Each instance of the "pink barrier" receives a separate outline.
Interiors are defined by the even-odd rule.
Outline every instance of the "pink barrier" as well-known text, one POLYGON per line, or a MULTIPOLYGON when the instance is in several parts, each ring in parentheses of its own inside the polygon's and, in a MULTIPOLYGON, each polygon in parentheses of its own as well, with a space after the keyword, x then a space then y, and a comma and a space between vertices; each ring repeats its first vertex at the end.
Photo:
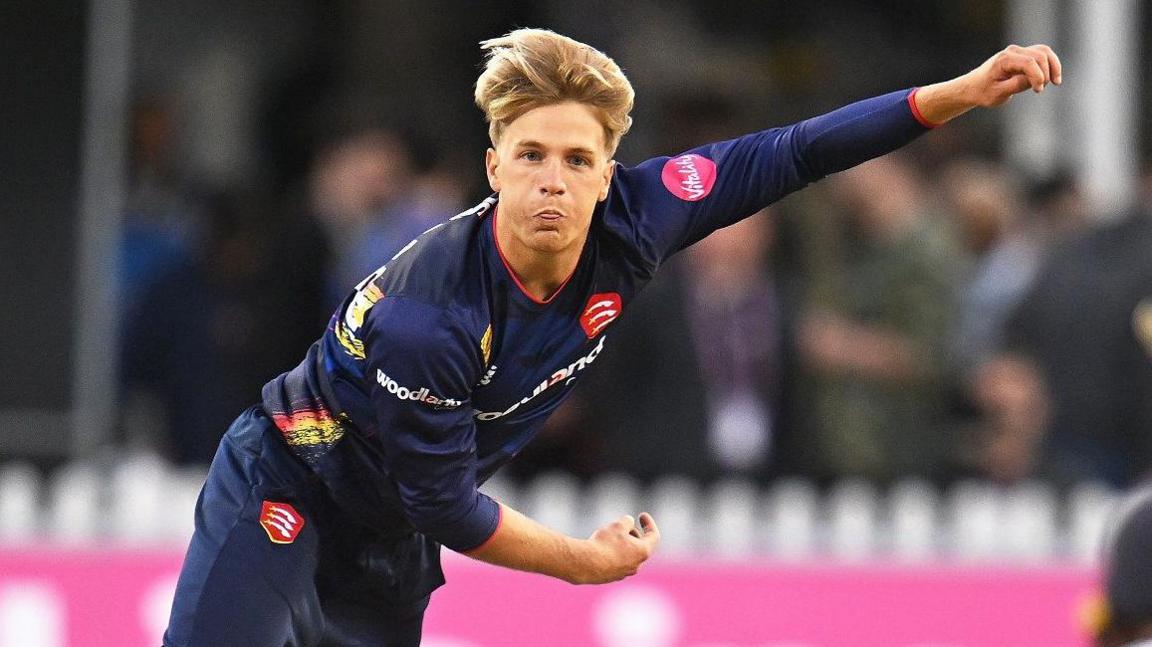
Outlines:
MULTIPOLYGON (((434 594, 426 624, 424 647, 502 647, 543 644, 552 647, 811 647, 867 646, 902 647, 1082 647, 1088 644, 1076 625, 1076 608, 1093 589, 1094 574, 1086 569, 1049 567, 1000 569, 945 567, 740 565, 658 560, 627 581, 604 587, 576 587, 541 577, 494 568, 446 554, 448 585, 434 594)), ((125 647, 159 644, 180 559, 171 553, 115 551, 0 551, 0 647, 125 647)))

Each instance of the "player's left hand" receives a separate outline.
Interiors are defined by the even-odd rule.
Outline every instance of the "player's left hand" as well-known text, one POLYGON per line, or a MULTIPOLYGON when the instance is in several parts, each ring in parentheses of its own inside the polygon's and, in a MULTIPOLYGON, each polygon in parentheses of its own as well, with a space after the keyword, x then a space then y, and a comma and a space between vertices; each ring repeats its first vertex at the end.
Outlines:
POLYGON ((1040 44, 1025 47, 1010 45, 987 60, 980 66, 967 75, 973 104, 985 107, 999 106, 1010 100, 1012 96, 1029 89, 1039 94, 1050 83, 1057 85, 1062 84, 1062 68, 1059 58, 1049 46, 1040 44))

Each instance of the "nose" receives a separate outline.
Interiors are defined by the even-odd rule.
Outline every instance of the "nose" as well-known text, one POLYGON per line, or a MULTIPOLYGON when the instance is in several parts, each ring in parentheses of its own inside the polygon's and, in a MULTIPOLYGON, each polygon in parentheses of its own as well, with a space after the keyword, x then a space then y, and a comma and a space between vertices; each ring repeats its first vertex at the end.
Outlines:
POLYGON ((566 191, 566 186, 561 165, 556 163, 547 163, 542 165, 538 179, 538 184, 540 192, 544 195, 563 195, 566 191))

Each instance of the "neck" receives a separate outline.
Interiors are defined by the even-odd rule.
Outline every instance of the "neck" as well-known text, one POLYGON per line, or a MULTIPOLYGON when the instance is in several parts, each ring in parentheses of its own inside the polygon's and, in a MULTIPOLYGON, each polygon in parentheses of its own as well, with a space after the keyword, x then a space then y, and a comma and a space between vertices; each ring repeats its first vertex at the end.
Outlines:
POLYGON ((549 302, 566 283, 577 267, 583 248, 583 240, 580 244, 558 252, 538 251, 514 243, 512 231, 499 227, 494 227, 499 251, 507 267, 522 290, 537 302, 549 302))

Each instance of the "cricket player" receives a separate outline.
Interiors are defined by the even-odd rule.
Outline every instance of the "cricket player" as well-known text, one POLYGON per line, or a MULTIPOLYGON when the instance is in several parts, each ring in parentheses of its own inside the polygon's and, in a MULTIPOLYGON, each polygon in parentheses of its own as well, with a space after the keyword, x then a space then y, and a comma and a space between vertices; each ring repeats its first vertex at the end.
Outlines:
POLYGON ((1060 61, 1047 46, 1007 47, 976 69, 953 80, 867 99, 816 118, 624 167, 612 158, 629 125, 634 91, 616 63, 587 45, 548 31, 525 29, 482 43, 488 59, 474 95, 491 128, 485 163, 492 196, 424 233, 354 288, 300 365, 265 385, 260 403, 243 413, 226 432, 197 505, 195 530, 178 584, 165 644, 171 646, 418 645, 429 594, 444 582, 438 557, 441 545, 481 561, 583 584, 607 583, 633 575, 658 546, 661 533, 651 515, 623 516, 582 539, 565 536, 484 495, 477 488, 524 447, 610 343, 612 326, 669 256, 820 178, 888 152, 975 107, 1000 105, 1018 93, 1061 83, 1060 61))
POLYGON ((1087 609, 1084 617, 1098 647, 1152 647, 1152 565, 1152 483, 1146 482, 1129 493, 1121 500, 1113 517, 1104 543, 1102 580, 1103 588, 1102 595, 1087 609))

